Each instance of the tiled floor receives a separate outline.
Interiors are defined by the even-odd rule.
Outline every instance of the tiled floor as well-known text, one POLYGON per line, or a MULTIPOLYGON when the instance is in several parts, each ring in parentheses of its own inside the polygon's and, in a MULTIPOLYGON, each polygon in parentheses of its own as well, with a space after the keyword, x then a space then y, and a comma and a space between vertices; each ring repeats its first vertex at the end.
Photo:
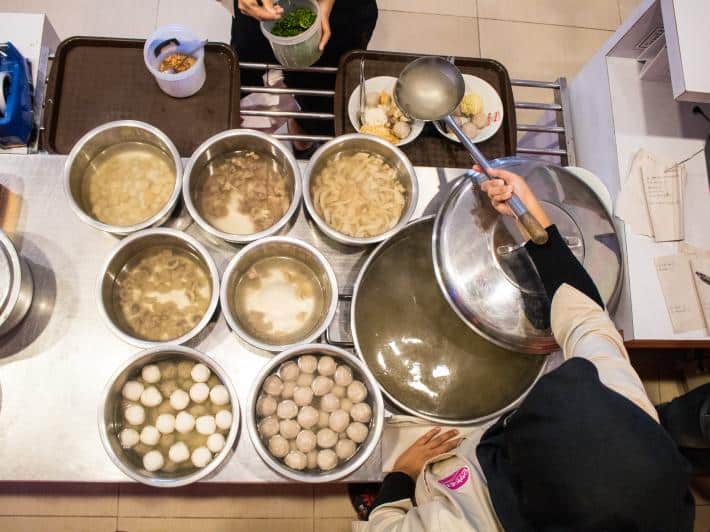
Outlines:
MULTIPOLYGON (((130 485, 113 486, 0 484, 0 530, 11 532, 37 531, 98 532, 121 530, 131 532, 170 530, 212 532, 222 531, 327 532, 349 531, 353 514, 343 485, 317 487, 284 485, 266 487, 251 486, 203 485, 172 492, 156 491, 130 485)), ((546 80, 562 76, 572 77, 636 6, 640 0, 431 0, 377 0, 382 12, 370 48, 492 57, 506 65, 512 77, 546 80)), ((0 11, 46 11, 61 38, 76 35, 143 37, 158 25, 182 21, 213 40, 229 40, 231 0, 62 0, 0 0, 0 11)), ((680 393, 681 371, 668 371, 658 352, 637 356, 635 361, 654 402, 667 400, 680 393)), ((710 530, 710 480, 696 482, 697 530, 710 530)), ((530 101, 545 98, 544 91, 516 91, 516 97, 530 101)))

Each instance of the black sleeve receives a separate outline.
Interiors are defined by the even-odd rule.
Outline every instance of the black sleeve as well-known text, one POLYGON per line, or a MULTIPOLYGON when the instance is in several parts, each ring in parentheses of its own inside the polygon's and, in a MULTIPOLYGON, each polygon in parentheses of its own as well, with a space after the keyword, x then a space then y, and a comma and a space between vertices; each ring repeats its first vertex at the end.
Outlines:
POLYGON ((568 247, 555 225, 547 228, 549 239, 544 245, 538 245, 528 240, 525 247, 537 269, 550 301, 559 287, 565 283, 579 290, 604 308, 604 303, 592 279, 568 247))
POLYGON ((407 474, 400 472, 392 472, 387 475, 384 480, 370 512, 374 511, 380 505, 405 499, 414 499, 415 483, 407 474))

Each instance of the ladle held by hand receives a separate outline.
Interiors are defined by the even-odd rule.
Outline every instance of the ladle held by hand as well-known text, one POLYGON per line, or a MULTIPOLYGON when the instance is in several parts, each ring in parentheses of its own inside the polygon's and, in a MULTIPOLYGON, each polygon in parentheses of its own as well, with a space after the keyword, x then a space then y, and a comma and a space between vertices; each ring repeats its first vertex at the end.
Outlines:
MULTIPOLYGON (((465 95, 465 83, 462 75, 455 65, 443 58, 434 56, 420 58, 408 64, 402 71, 395 86, 394 95, 395 102, 402 111, 411 118, 425 121, 444 120, 471 155, 473 159, 481 168, 482 172, 467 173, 478 185, 491 177, 487 174, 491 169, 491 165, 475 144, 461 129, 455 121, 452 114, 465 95)), ((535 217, 531 214, 517 195, 513 194, 507 203, 534 243, 541 244, 547 242, 548 236, 546 231, 535 217)))

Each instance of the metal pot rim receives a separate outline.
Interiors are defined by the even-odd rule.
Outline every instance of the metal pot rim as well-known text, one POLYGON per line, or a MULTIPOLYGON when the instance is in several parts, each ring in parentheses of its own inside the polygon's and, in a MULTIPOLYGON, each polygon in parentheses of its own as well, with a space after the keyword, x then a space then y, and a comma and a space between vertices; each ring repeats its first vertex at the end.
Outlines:
POLYGON ((343 349, 324 343, 300 345, 287 350, 274 357, 260 370, 249 393, 246 409, 246 423, 250 438, 257 452, 264 462, 274 471, 284 477, 293 480, 311 483, 324 483, 339 480, 357 471, 368 459, 380 441, 384 425, 384 403, 378 383, 365 364, 353 354, 343 349), (360 371, 373 398, 373 425, 365 445, 360 446, 365 448, 358 457, 348 461, 340 468, 318 475, 292 470, 273 457, 264 446, 258 433, 255 411, 256 403, 260 393, 263 382, 269 374, 283 362, 299 355, 321 353, 344 359, 360 371))
POLYGON ((391 144, 387 141, 376 136, 358 133, 351 133, 336 137, 319 147, 309 160, 303 175, 303 198, 306 209, 320 230, 332 239, 342 244, 354 246, 362 246, 379 243, 387 239, 409 223, 417 207, 419 188, 418 179, 414 167, 409 159, 398 147, 391 144), (363 238, 348 236, 334 229, 318 214, 312 201, 310 189, 311 175, 315 165, 323 155, 334 143, 347 143, 354 139, 365 140, 379 144, 389 150, 400 160, 407 170, 411 180, 411 198, 409 207, 405 210, 396 225, 380 235, 363 238))
POLYGON ((240 244, 246 244, 278 233, 290 220, 299 208, 302 195, 302 179, 299 165, 291 152, 282 142, 268 134, 252 129, 231 129, 216 134, 204 141, 192 154, 183 173, 182 188, 182 198, 189 213, 199 227, 209 234, 231 243, 240 244), (246 235, 233 234, 222 231, 209 224, 203 217, 195 205, 190 192, 190 185, 196 160, 215 143, 230 137, 255 137, 271 143, 285 158, 294 175, 293 194, 289 207, 283 215, 271 226, 258 232, 246 235))
MULTIPOLYGON (((480 417, 462 420, 443 418, 420 412, 404 404, 387 391, 385 387, 373 376, 381 392, 398 408, 414 416, 439 424, 456 426, 477 424, 497 418, 518 406, 545 372, 549 362, 549 357, 545 357, 538 373, 529 386, 521 393, 519 397, 506 406, 492 413, 480 417)), ((356 326, 356 311, 360 288, 363 279, 367 271, 376 258, 380 255, 381 250, 398 235, 393 235, 378 245, 370 254, 358 273, 353 290, 350 314, 350 326, 355 352, 365 366, 368 366, 363 355, 356 326)), ((434 219, 436 215, 428 215, 411 221, 400 230, 403 231, 413 225, 430 221, 434 219)))
POLYGON ((101 442, 111 461, 125 474, 132 479, 152 487, 167 488, 184 486, 200 480, 218 472, 227 462, 237 445, 241 424, 241 416, 239 400, 235 389, 227 373, 212 357, 195 349, 179 345, 163 345, 141 351, 122 363, 120 367, 112 374, 104 388, 102 399, 98 409, 98 423, 101 442), (216 454, 208 465, 187 475, 173 479, 158 479, 144 476, 126 465, 114 452, 111 446, 104 413, 113 384, 128 368, 144 358, 150 358, 159 353, 179 354, 205 364, 219 377, 221 382, 229 391, 232 408, 232 425, 227 436, 224 448, 216 454))
POLYGON ((0 301, 0 327, 9 319, 13 312, 16 304, 20 296, 21 284, 21 266, 19 254, 14 244, 7 234, 0 228, 0 252, 6 256, 9 262, 11 279, 12 281, 8 288, 8 292, 4 301, 0 301))
POLYGON ((161 220, 166 218, 175 207, 179 198, 182 185, 182 179, 183 173, 182 160, 174 144, 165 133, 150 124, 135 120, 119 120, 106 123, 96 127, 85 134, 75 143, 66 160, 63 171, 64 191, 72 210, 79 219, 91 226, 102 231, 117 235, 127 235, 158 224, 161 220), (127 126, 145 130, 155 135, 163 141, 169 150, 175 165, 175 183, 170 197, 162 208, 155 214, 146 220, 130 226, 118 226, 103 223, 88 215, 77 203, 72 195, 70 183, 70 172, 78 153, 86 142, 98 134, 110 129, 127 126))
POLYGON ((226 320, 231 330, 251 345, 263 350, 274 352, 291 349, 299 345, 309 343, 319 338, 330 325, 337 309, 338 299, 338 285, 334 270, 326 258, 317 248, 306 242, 293 237, 281 236, 271 236, 249 244, 240 250, 229 262, 222 277, 220 292, 220 303, 226 320), (260 340, 247 333, 237 322, 232 314, 229 304, 229 292, 233 285, 228 281, 240 262, 251 250, 272 243, 281 243, 294 245, 310 253, 322 266, 328 278, 331 289, 331 297, 328 303, 328 310, 321 325, 306 337, 298 341, 287 344, 272 344, 260 340))
POLYGON ((169 228, 150 228, 132 234, 121 240, 119 244, 113 248, 100 269, 96 285, 99 311, 102 318, 112 332, 125 342, 145 349, 150 348, 176 344, 182 344, 193 338, 202 331, 209 322, 214 314, 219 302, 220 284, 219 272, 213 259, 206 248, 195 238, 183 232, 169 228), (109 266, 116 255, 120 250, 136 241, 154 235, 163 235, 172 236, 188 243, 197 251, 209 271, 212 291, 209 305, 202 318, 196 325, 180 337, 165 342, 144 340, 130 335, 115 325, 105 309, 106 304, 103 300, 102 291, 102 284, 109 266))

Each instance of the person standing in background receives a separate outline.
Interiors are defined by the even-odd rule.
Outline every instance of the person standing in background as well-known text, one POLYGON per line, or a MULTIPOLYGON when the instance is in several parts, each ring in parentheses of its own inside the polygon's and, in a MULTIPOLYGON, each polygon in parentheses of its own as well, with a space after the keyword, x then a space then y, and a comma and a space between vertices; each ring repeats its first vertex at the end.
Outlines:
MULTIPOLYGON (((366 49, 376 25, 378 13, 376 0, 318 0, 321 12, 322 38, 319 47, 323 53, 314 66, 338 66, 341 56, 352 50, 366 49)), ((277 20, 283 15, 284 9, 272 0, 235 0, 235 15, 232 22, 232 34, 231 43, 241 61, 248 62, 277 63, 268 41, 261 32, 260 22, 264 20, 277 20)), ((332 90, 334 86, 334 75, 296 72, 285 72, 285 82, 287 86, 309 89, 332 90)), ((302 120, 297 124, 293 120, 288 122, 291 134, 301 133, 301 129, 309 134, 318 135, 334 135, 332 121, 316 120, 302 120)), ((333 102, 332 98, 298 96, 297 99, 303 111, 310 112, 333 112, 333 102)), ((242 85, 262 85, 260 73, 252 71, 242 71, 242 85)), ((309 149, 308 144, 294 143, 297 150, 309 149)))

